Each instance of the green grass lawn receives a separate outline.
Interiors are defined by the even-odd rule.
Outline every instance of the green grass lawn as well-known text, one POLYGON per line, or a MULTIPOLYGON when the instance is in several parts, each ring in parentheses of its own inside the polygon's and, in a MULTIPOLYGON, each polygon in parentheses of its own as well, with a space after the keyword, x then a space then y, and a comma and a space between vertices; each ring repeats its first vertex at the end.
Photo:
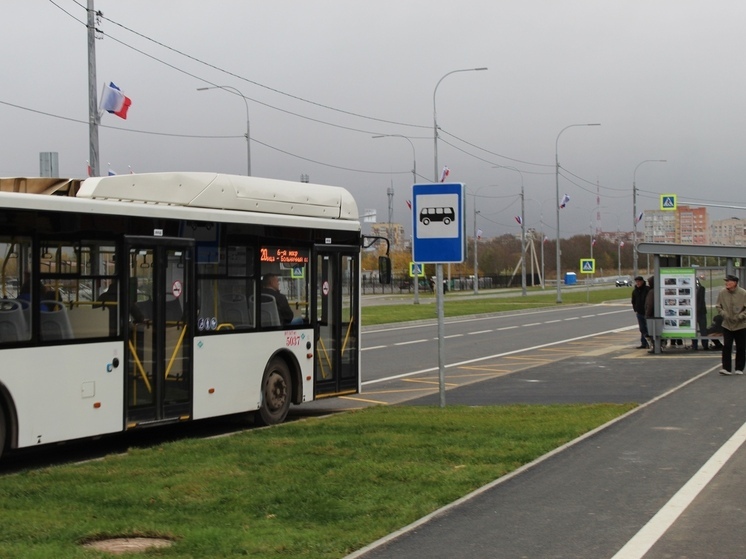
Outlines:
MULTIPOLYGON (((535 290, 529 290, 525 298, 519 294, 507 297, 499 296, 495 292, 484 294, 478 298, 466 298, 453 294, 446 294, 444 300, 444 316, 450 317, 557 306, 556 299, 556 290, 535 290)), ((417 305, 402 303, 393 305, 367 306, 362 308, 362 325, 371 325, 437 318, 437 311, 435 303, 421 304, 417 305)), ((598 290, 572 289, 562 291, 563 304, 596 303, 612 300, 630 300, 631 288, 610 288, 598 290)), ((413 296, 401 296, 409 301, 413 296)))
POLYGON ((107 557, 111 555, 81 547, 85 541, 118 536, 158 536, 174 540, 171 548, 125 555, 129 557, 208 558, 338 558, 408 524, 631 409, 632 405, 584 405, 465 407, 375 407, 325 418, 311 419, 222 438, 185 440, 80 464, 39 469, 0 477, 0 558, 54 559, 107 557))

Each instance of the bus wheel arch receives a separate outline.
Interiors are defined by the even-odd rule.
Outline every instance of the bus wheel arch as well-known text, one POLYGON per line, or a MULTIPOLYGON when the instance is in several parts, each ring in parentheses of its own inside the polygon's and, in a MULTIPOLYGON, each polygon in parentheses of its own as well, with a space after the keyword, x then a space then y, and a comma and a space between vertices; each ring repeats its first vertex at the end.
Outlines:
POLYGON ((272 425, 281 423, 285 420, 291 404, 300 402, 300 396, 299 368, 294 358, 290 358, 281 351, 272 356, 266 365, 261 384, 261 405, 255 416, 255 421, 262 425, 272 425))
POLYGON ((14 405, 9 393, 4 385, 0 384, 0 457, 6 449, 17 447, 17 418, 14 405))

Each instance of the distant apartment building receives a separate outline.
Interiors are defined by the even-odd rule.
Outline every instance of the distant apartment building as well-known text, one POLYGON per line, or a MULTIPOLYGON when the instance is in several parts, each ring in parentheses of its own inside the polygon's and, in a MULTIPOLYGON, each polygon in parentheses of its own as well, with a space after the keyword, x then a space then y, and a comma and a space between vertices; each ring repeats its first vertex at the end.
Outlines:
POLYGON ((746 221, 735 217, 726 219, 713 221, 710 229, 711 239, 711 244, 715 245, 738 246, 746 246, 746 221))
POLYGON ((711 243, 709 230, 707 209, 703 207, 678 206, 676 210, 646 210, 643 214, 643 240, 647 242, 704 245, 711 243))
POLYGON ((398 223, 376 223, 371 225, 371 235, 385 237, 389 240, 391 250, 404 250, 410 247, 409 237, 406 234, 404 226, 398 223))

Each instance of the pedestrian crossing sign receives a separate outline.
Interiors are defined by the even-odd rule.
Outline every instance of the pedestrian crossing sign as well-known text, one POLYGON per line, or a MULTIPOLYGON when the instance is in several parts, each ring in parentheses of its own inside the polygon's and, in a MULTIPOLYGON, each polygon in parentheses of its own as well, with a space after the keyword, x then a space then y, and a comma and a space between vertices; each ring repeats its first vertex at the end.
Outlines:
POLYGON ((424 267, 421 263, 410 262, 409 267, 409 277, 425 277, 424 267))
POLYGON ((660 197, 660 210, 670 210, 675 211, 677 208, 677 196, 674 194, 661 194, 660 197))
POLYGON ((580 269, 581 273, 591 273, 589 274, 595 273, 595 259, 591 258, 587 258, 585 259, 580 259, 580 269))

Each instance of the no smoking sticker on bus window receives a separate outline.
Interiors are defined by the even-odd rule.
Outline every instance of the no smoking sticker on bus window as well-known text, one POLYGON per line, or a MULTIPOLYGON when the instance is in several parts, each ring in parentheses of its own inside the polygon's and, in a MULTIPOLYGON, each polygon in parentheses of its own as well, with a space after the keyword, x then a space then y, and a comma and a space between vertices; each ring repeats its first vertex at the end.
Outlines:
POLYGON ((172 293, 174 297, 179 298, 182 293, 182 284, 180 280, 175 280, 172 285, 172 293))

